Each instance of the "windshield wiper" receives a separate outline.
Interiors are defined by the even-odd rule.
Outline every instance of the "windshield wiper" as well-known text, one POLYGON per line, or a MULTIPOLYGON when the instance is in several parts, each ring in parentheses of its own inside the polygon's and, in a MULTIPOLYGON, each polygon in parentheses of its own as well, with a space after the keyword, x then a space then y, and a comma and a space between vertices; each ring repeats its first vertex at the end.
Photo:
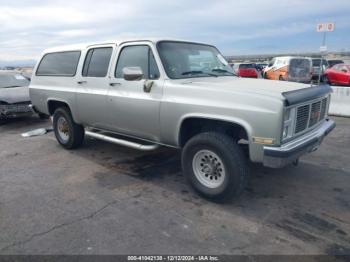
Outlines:
POLYGON ((202 74, 216 77, 218 76, 215 74, 213 74, 205 72, 198 70, 194 70, 192 71, 187 71, 182 73, 182 75, 195 75, 202 74))
POLYGON ((236 76, 238 75, 234 73, 224 69, 213 69, 212 72, 225 73, 227 73, 234 76, 236 76))

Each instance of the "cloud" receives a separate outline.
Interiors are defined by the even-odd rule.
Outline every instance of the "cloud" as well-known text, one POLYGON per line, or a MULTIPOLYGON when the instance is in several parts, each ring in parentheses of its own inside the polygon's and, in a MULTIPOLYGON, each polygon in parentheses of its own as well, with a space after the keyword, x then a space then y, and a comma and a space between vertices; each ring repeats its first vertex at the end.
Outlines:
POLYGON ((333 39, 342 40, 334 43, 335 48, 348 48, 350 38, 340 34, 349 30, 350 24, 348 16, 350 9, 350 2, 346 0, 295 0, 291 1, 283 0, 257 0, 235 1, 228 0, 214 1, 207 0, 189 1, 181 0, 173 1, 151 0, 147 1, 137 0, 100 0, 96 1, 88 0, 69 1, 65 0, 47 1, 25 0, 9 1, 4 0, 0 5, 0 60, 11 60, 33 58, 37 58, 43 49, 57 45, 94 41, 121 37, 156 36, 163 36, 207 42, 218 46, 225 53, 234 52, 253 53, 258 41, 260 46, 279 46, 276 52, 292 48, 293 43, 295 49, 309 48, 298 44, 293 39, 301 36, 307 38, 313 37, 316 44, 318 35, 314 33, 316 23, 327 20, 337 22, 337 33, 333 39))

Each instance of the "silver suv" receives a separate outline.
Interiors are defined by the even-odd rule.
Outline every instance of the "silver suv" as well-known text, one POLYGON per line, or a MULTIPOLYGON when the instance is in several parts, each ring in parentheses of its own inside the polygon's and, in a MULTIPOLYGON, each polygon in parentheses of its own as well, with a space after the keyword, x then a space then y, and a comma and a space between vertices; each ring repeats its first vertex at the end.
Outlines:
POLYGON ((317 149, 322 140, 335 126, 334 122, 327 118, 331 90, 328 86, 314 87, 297 83, 237 78, 225 59, 215 47, 210 45, 182 41, 158 39, 141 39, 113 41, 96 44, 87 44, 53 48, 45 51, 35 69, 30 88, 30 94, 34 109, 38 112, 53 116, 53 124, 56 137, 59 143, 67 149, 76 148, 82 144, 84 136, 88 136, 141 150, 149 151, 164 146, 182 149, 182 165, 185 176, 194 189, 205 197, 213 199, 224 199, 239 195, 244 188, 248 176, 247 159, 271 167, 282 167, 297 161, 301 155, 317 149))

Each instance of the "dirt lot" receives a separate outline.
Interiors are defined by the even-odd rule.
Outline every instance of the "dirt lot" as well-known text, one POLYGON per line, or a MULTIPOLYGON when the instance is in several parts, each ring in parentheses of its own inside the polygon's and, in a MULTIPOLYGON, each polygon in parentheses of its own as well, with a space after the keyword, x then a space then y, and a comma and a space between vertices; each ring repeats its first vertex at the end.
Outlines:
POLYGON ((350 254, 350 119, 336 117, 337 127, 318 151, 304 158, 298 167, 290 167, 279 170, 268 169, 257 165, 251 165, 251 182, 241 198, 228 204, 215 204, 200 198, 186 185, 180 169, 179 152, 166 149, 146 154, 93 139, 87 139, 83 147, 74 151, 66 151, 58 145, 52 133, 39 137, 21 138, 20 133, 36 128, 49 126, 51 123, 33 118, 12 121, 0 128, 0 254, 204 254, 350 254))

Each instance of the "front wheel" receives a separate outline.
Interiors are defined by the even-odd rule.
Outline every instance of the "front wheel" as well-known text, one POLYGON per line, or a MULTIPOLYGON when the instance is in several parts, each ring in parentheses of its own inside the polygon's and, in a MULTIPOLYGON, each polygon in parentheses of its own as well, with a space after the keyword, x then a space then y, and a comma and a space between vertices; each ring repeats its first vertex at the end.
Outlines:
POLYGON ((182 155, 182 164, 184 173, 187 180, 194 189, 201 195, 207 198, 215 200, 227 200, 238 196, 244 191, 248 176, 248 169, 245 156, 240 147, 235 143, 233 138, 220 133, 209 132, 197 135, 190 139, 184 147, 182 155))
POLYGON ((79 147, 82 143, 84 139, 84 130, 83 126, 76 124, 73 119, 71 115, 70 110, 66 107, 62 107, 55 110, 53 117, 53 127, 56 138, 59 143, 60 144, 67 149, 73 149, 79 147))

